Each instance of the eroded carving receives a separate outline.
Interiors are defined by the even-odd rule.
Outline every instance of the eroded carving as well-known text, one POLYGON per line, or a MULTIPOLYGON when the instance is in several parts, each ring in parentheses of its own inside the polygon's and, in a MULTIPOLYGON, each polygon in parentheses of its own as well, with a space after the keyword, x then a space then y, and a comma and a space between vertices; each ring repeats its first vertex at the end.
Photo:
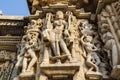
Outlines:
MULTIPOLYGON (((119 18, 116 17, 119 16, 119 3, 117 2, 110 4, 108 3, 114 1, 115 0, 107 1, 98 0, 98 1, 92 0, 94 1, 86 0, 28 0, 30 1, 32 6, 30 6, 31 12, 32 13, 36 13, 35 15, 31 15, 28 20, 30 20, 30 21, 27 26, 24 27, 25 34, 22 38, 20 44, 18 45, 17 60, 15 67, 16 71, 16 75, 13 80, 27 80, 31 79, 36 80, 45 80, 49 79, 53 80, 58 79, 67 79, 80 80, 78 79, 85 80, 91 80, 110 79, 111 77, 119 79, 120 77, 118 76, 120 72, 119 71, 119 55, 120 49, 119 32, 120 34, 119 25, 119 18), (90 9, 91 6, 96 6, 97 8, 98 9, 93 8, 96 10, 90 9), (103 6, 107 3, 109 4, 103 8, 103 6), (89 13, 90 10, 94 10, 90 12, 89 13), (98 3, 97 5, 94 4, 98 3)), ((4 21, 4 22, 0 21, 1 25, 4 26, 14 25, 13 26, 21 25, 21 22, 17 22, 17 23, 13 21, 11 22, 4 21)), ((12 36, 11 34, 8 36, 12 36)), ((3 58, 2 55, 1 58, 3 58)))

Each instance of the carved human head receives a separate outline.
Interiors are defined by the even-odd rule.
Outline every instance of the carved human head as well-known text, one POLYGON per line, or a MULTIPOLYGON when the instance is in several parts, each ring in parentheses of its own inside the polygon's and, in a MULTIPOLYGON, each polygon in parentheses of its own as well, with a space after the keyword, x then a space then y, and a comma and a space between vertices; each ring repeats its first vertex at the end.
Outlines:
POLYGON ((63 19, 64 17, 64 15, 62 11, 57 11, 56 14, 56 18, 59 19, 63 19))
POLYGON ((111 32, 107 32, 106 38, 107 37, 109 39, 114 38, 111 32))
POLYGON ((109 31, 109 25, 105 23, 101 25, 101 32, 102 34, 108 31, 109 31))
POLYGON ((72 15, 74 14, 70 11, 68 11, 67 10, 66 15, 72 15))
POLYGON ((36 20, 31 20, 31 25, 32 25, 36 24, 36 20))
POLYGON ((33 31, 31 31, 27 33, 27 38, 29 39, 33 39, 33 38, 37 39, 39 35, 39 32, 33 31))
POLYGON ((88 20, 83 20, 82 25, 82 26, 87 27, 88 27, 89 23, 88 20))
POLYGON ((37 21, 37 25, 42 26, 43 21, 41 21, 43 20, 39 18, 37 21))
POLYGON ((93 39, 92 36, 86 36, 84 39, 85 42, 92 42, 93 39))

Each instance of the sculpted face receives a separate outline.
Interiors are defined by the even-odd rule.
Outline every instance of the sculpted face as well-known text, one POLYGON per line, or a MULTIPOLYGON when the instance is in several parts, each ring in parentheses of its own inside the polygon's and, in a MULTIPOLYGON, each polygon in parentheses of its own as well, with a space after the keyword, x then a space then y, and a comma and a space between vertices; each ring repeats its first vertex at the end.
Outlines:
POLYGON ((56 18, 59 19, 63 19, 64 17, 64 15, 62 11, 57 11, 56 14, 56 18))
POLYGON ((33 25, 37 23, 36 22, 35 20, 31 20, 31 24, 33 25))
POLYGON ((38 19, 37 21, 37 25, 42 26, 42 22, 43 23, 41 19, 38 19))
POLYGON ((90 42, 92 42, 93 38, 90 36, 86 36, 85 41, 90 42))
POLYGON ((30 39, 37 38, 39 34, 36 32, 29 32, 27 35, 29 40, 30 39))

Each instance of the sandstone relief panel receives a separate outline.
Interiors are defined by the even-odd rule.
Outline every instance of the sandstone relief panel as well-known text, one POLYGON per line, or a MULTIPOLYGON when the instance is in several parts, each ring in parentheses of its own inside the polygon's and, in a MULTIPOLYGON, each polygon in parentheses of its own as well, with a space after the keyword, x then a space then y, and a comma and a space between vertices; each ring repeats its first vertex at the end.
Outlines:
POLYGON ((120 23, 119 25, 120 19, 120 0, 92 0, 94 1, 86 0, 28 0, 29 9, 31 10, 31 15, 27 17, 26 21, 18 21, 20 22, 12 21, 0 21, 0 26, 8 26, 9 22, 11 26, 22 26, 21 28, 24 32, 20 31, 21 35, 10 35, 12 34, 3 35, 4 29, 1 33, 0 40, 0 50, 1 48, 0 55, 0 76, 1 80, 119 80, 120 78, 120 40, 120 23), (10 48, 2 48, 7 45, 10 48), (24 29, 23 27, 24 24, 24 29), (14 48, 11 47, 16 47, 14 48))

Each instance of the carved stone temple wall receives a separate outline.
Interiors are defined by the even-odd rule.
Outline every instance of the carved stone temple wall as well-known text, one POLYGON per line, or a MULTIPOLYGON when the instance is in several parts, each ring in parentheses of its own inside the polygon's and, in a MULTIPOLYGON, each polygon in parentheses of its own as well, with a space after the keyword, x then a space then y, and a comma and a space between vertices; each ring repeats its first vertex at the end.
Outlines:
POLYGON ((120 80, 120 0, 27 0, 28 5, 31 15, 27 16, 4 16, 4 14, 0 13, 0 80, 120 80))

